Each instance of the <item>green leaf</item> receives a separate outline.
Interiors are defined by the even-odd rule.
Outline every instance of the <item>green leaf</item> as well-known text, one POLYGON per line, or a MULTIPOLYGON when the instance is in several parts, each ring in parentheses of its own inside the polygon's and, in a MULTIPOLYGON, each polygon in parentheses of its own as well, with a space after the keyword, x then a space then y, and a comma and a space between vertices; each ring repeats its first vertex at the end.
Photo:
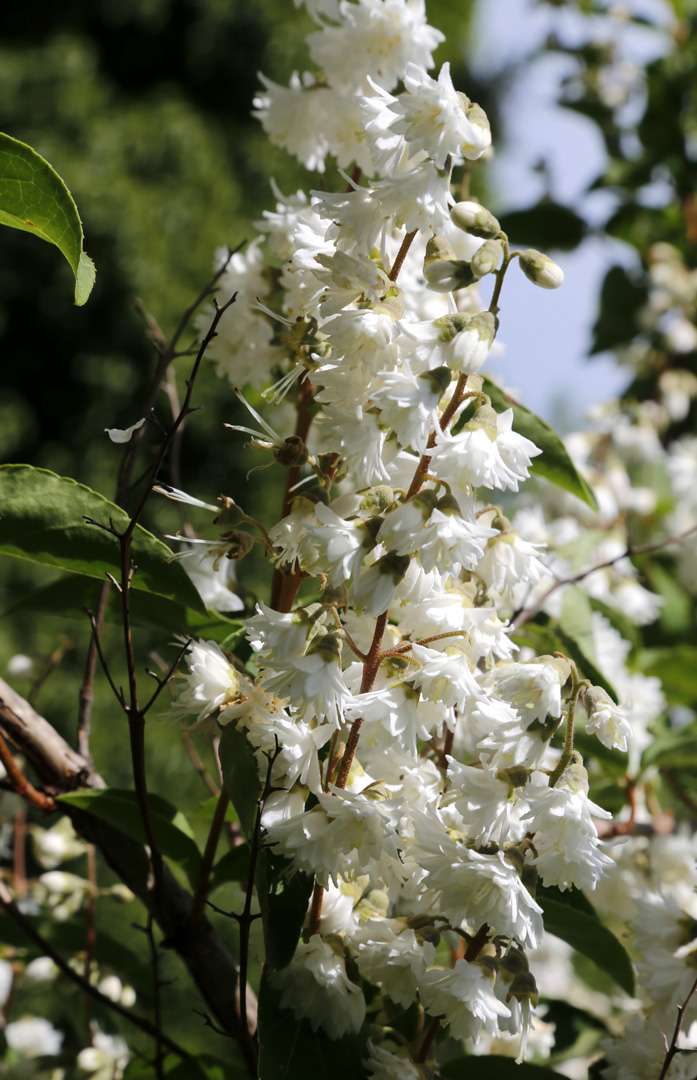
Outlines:
MULTIPOLYGON (((228 1064, 223 1064, 207 1055, 197 1054, 195 1059, 183 1061, 179 1056, 172 1053, 166 1055, 162 1063, 162 1075, 169 1080, 244 1080, 248 1080, 249 1073, 228 1064)), ((152 1080, 155 1075, 153 1062, 142 1058, 132 1058, 123 1076, 125 1080, 152 1080)))
POLYGON ((600 314, 594 327, 591 354, 596 354, 627 343, 633 339, 638 329, 637 316, 646 299, 645 289, 635 284, 627 271, 623 267, 615 266, 608 271, 602 286, 600 301, 600 314))
POLYGON ((590 486, 577 470, 570 457, 561 437, 543 420, 535 414, 509 397, 489 378, 484 377, 484 392, 490 397, 493 408, 500 413, 512 407, 514 418, 514 430, 534 442, 542 452, 532 463, 531 475, 541 476, 582 500, 594 510, 598 511, 598 504, 594 493, 590 486))
POLYGON ((634 995, 634 973, 631 961, 623 945, 599 919, 593 907, 583 894, 576 890, 561 891, 554 889, 537 888, 536 898, 543 910, 544 925, 547 932, 560 938, 594 963, 609 976, 629 995, 634 995))
POLYGON ((239 883, 247 881, 249 877, 250 861, 250 850, 248 844, 241 844, 226 853, 214 866, 209 879, 209 894, 222 885, 233 882, 239 883))
POLYGON ((262 786, 258 775, 256 761, 251 747, 244 732, 237 729, 235 723, 228 723, 222 730, 219 746, 219 754, 224 785, 237 814, 246 840, 251 841, 256 819, 258 801, 261 794, 262 786))
POLYGON ((641 765, 644 770, 652 765, 664 768, 693 768, 697 763, 697 728, 694 724, 687 728, 669 729, 653 739, 642 755, 641 765))
POLYGON ((258 1004, 259 1068, 259 1080, 297 1080, 302 1077, 318 1080, 356 1080, 366 1074, 362 1062, 366 1056, 367 1024, 356 1034, 349 1034, 340 1039, 332 1040, 320 1029, 314 1033, 308 1019, 298 1020, 292 1012, 280 1007, 280 994, 273 989, 265 968, 262 978, 258 1004))
POLYGON ((86 302, 94 284, 96 271, 92 261, 83 250, 83 231, 77 207, 65 183, 48 162, 29 146, 0 132, 0 223, 14 228, 32 233, 47 242, 54 244, 63 253, 75 276, 75 304, 81 306, 86 302))
POLYGON ((498 1055, 476 1056, 472 1055, 451 1061, 440 1068, 439 1075, 446 1080, 551 1080, 558 1079, 560 1074, 551 1069, 526 1062, 519 1064, 512 1058, 498 1055))
MULTIPOLYGON (((183 869, 193 887, 197 884, 201 857, 190 826, 183 813, 161 796, 150 794, 148 799, 155 836, 162 854, 183 869)), ((74 807, 114 826, 132 838, 144 844, 147 840, 136 793, 128 789, 105 788, 96 790, 85 790, 60 796, 58 802, 67 807, 74 807)))
MULTIPOLYGON (((228 652, 233 651, 232 645, 238 644, 244 635, 244 624, 214 612, 203 615, 198 611, 152 593, 138 592, 135 588, 130 597, 131 621, 133 625, 157 630, 171 636, 176 633, 214 640, 222 644, 228 652)), ((98 602, 100 587, 93 579, 68 574, 55 581, 31 592, 17 601, 2 614, 9 615, 20 612, 38 612, 55 615, 61 618, 75 618, 85 623, 85 608, 94 609, 98 602)), ((122 616, 120 597, 115 589, 110 593, 105 616, 107 624, 121 624, 122 616)))
POLYGON ((280 970, 290 963, 294 955, 305 919, 313 889, 313 877, 301 871, 289 875, 290 865, 288 860, 274 854, 272 850, 266 849, 261 852, 257 865, 256 885, 262 918, 266 959, 266 963, 272 968, 280 970))
MULTIPOLYGON (((0 553, 25 559, 104 581, 106 571, 120 579, 120 546, 117 538, 101 528, 86 523, 86 517, 108 526, 112 522, 116 530, 124 531, 130 519, 125 512, 99 494, 69 478, 26 465, 2 465, 0 471, 0 553)), ((132 539, 131 558, 137 569, 132 580, 132 588, 165 597, 205 615, 205 606, 189 577, 179 563, 172 560, 172 552, 163 542, 138 525, 132 539)))
POLYGON ((658 677, 662 683, 663 690, 668 700, 676 704, 697 708, 697 681, 694 674, 697 669, 697 647, 686 644, 678 644, 670 648, 655 648, 642 651, 638 658, 638 668, 646 675, 658 677))

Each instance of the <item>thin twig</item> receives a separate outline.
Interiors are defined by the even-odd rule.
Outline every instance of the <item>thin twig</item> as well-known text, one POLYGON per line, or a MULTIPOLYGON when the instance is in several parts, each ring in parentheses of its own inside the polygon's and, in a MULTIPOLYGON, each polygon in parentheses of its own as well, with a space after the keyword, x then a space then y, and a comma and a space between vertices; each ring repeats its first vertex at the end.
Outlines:
POLYGON ((89 619, 92 630, 92 640, 95 646, 96 652, 107 680, 117 700, 123 709, 126 710, 126 702, 122 690, 116 687, 109 670, 109 668, 101 646, 98 625, 95 615, 91 610, 84 608, 89 619))
POLYGON ((518 628, 537 614, 552 594, 560 588, 578 583, 597 571, 611 567, 626 558, 661 550, 673 544, 678 544, 697 532, 697 524, 683 533, 658 542, 639 546, 627 545, 626 549, 618 555, 595 565, 567 578, 556 580, 531 607, 518 612, 511 622, 506 632, 510 634, 515 632, 518 628))
POLYGON ((26 834, 27 816, 25 808, 21 806, 15 814, 13 832, 13 881, 15 893, 20 898, 26 894, 27 889, 26 866, 26 834))
POLYGON ((37 698, 42 687, 56 668, 61 662, 66 652, 73 648, 73 643, 67 638, 63 637, 60 644, 51 655, 44 669, 37 680, 35 681, 27 698, 27 700, 33 708, 36 704, 37 698))
POLYGON ((77 748, 79 753, 88 760, 91 760, 89 745, 94 676, 98 657, 98 641, 101 635, 110 593, 110 582, 103 582, 101 589, 91 637, 86 659, 83 680, 79 692, 77 730, 77 748))
POLYGON ((680 1033, 690 1001, 697 991, 697 980, 696 978, 684 1002, 678 1009, 678 1015, 670 1046, 664 1038, 666 1049, 666 1053, 662 1068, 658 1080, 664 1080, 667 1074, 673 1059, 679 1051, 677 1044, 680 1033))
POLYGON ((405 235, 389 275, 389 279, 393 282, 397 279, 409 250, 418 230, 415 229, 405 235))
POLYGON ((206 896, 209 886, 210 875, 229 803, 229 796, 224 788, 220 793, 202 859, 196 889, 188 919, 189 928, 195 927, 200 920, 204 911, 206 896))
POLYGON ((185 728, 181 728, 181 733, 184 744, 194 768, 208 789, 216 798, 220 795, 221 789, 215 783, 203 764, 196 751, 189 733, 185 728))
POLYGON ((157 688, 150 699, 140 712, 145 716, 157 699, 164 688, 172 679, 181 660, 191 644, 191 639, 187 638, 180 650, 175 660, 170 667, 166 675, 162 678, 158 676, 153 672, 147 672, 157 680, 158 684, 157 688))
POLYGON ((17 765, 3 737, 0 734, 0 760, 4 766, 8 776, 16 793, 26 800, 29 804, 37 809, 48 811, 56 810, 56 804, 53 798, 38 791, 27 779, 17 765))
MULTIPOLYGON (((16 906, 6 885, 0 880, 0 904, 27 936, 31 940, 41 949, 42 954, 50 957, 59 969, 80 988, 109 1009, 153 1038, 157 1038, 158 1034, 156 1028, 148 1021, 106 996, 88 982, 65 961, 53 948, 47 939, 37 931, 33 924, 16 906)), ((183 1060, 192 1061, 191 1055, 165 1034, 161 1036, 163 1044, 183 1060)))

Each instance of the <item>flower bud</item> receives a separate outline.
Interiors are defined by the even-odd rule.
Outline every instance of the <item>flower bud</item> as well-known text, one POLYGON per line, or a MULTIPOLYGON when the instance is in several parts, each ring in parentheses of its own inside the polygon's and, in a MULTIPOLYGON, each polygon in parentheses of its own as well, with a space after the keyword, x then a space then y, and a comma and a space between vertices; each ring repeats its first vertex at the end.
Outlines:
POLYGON ((443 261, 457 261, 457 256, 455 252, 447 239, 439 235, 433 235, 427 243, 424 261, 424 270, 433 263, 443 261))
POLYGON ((495 271, 500 263, 503 252, 503 246, 500 240, 487 240, 475 253, 470 262, 471 269, 476 278, 479 279, 486 275, 495 271))
POLYGON ((484 207, 473 201, 464 201, 456 204, 451 210, 450 215, 453 222, 458 228, 474 236, 486 239, 494 238, 501 232, 500 222, 484 207))
POLYGON ((519 261, 524 274, 531 281, 540 287, 547 289, 555 289, 563 283, 564 275, 561 267, 547 256, 540 252, 533 249, 528 249, 521 253, 519 261))
POLYGON ((360 514, 368 514, 372 517, 381 514, 389 508, 395 501, 393 489, 387 485, 378 485, 368 489, 363 495, 359 508, 360 514))
POLYGON ((245 514, 232 498, 221 495, 218 500, 222 506, 222 510, 217 517, 213 519, 213 524, 232 527, 242 523, 246 518, 245 514))
POLYGON ((468 262, 460 259, 436 259, 428 264, 424 260, 424 274, 428 287, 433 289, 433 293, 454 293, 456 288, 465 288, 478 280, 468 262))

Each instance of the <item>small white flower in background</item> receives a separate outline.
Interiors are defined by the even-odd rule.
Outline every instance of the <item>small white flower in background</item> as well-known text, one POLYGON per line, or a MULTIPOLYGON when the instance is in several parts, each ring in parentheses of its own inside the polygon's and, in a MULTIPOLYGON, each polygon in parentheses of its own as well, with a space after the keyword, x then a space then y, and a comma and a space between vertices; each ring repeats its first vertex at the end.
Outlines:
POLYGON ((26 986, 42 986, 53 982, 59 974, 59 970, 54 961, 47 955, 42 957, 37 957, 28 963, 22 974, 22 983, 26 986))
POLYGON ((339 1039, 348 1032, 358 1032, 365 1017, 366 1006, 361 987, 347 975, 345 955, 341 946, 333 940, 331 944, 316 934, 306 943, 300 943, 290 964, 283 971, 272 972, 270 976, 272 985, 281 992, 281 1005, 292 1010, 299 1019, 308 1018, 315 1032, 321 1026, 332 1039, 339 1039))
POLYGON ((14 972, 11 964, 5 960, 0 960, 0 1009, 4 1006, 10 994, 14 979, 14 972))
POLYGON ((33 673, 35 666, 35 662, 31 657, 24 654, 16 654, 9 659, 6 666, 7 673, 10 677, 17 678, 29 677, 33 673))
POLYGON ((123 1039, 97 1030, 93 1036, 92 1045, 80 1051, 77 1058, 77 1066, 90 1076, 90 1080, 120 1080, 129 1061, 130 1055, 127 1045, 123 1039))
POLYGON ((112 442, 119 444, 123 444, 130 441, 135 431, 140 429, 146 423, 146 418, 142 418, 127 429, 104 429, 112 442))
POLYGON ((64 816, 53 826, 49 829, 43 829, 37 825, 31 827, 31 832, 35 857, 42 867, 47 870, 55 869, 60 863, 77 857, 84 854, 86 849, 85 841, 78 838, 68 817, 64 816))
POLYGON ((369 1039, 367 1044, 368 1058, 363 1061, 369 1080, 426 1080, 427 1072, 409 1059, 404 1050, 399 1051, 395 1045, 394 1052, 381 1045, 377 1046, 369 1039))
POLYGON ((64 1037, 63 1033, 59 1031, 47 1020, 40 1017, 26 1016, 10 1023, 5 1028, 5 1037, 10 1048, 25 1058, 36 1058, 46 1056, 55 1056, 60 1052, 64 1037))

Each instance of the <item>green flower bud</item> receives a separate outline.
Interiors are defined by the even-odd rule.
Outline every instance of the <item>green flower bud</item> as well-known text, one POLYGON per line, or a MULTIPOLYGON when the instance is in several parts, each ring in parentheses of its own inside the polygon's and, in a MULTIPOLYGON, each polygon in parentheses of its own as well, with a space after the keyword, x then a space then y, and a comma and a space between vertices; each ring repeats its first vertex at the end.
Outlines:
POLYGON ((424 260, 424 270, 433 263, 443 261, 457 261, 457 256, 448 240, 438 235, 434 235, 429 240, 427 244, 424 260))
POLYGON ((378 485, 368 489, 363 495, 361 502, 359 506, 359 511, 372 516, 381 514, 389 508, 395 500, 392 488, 387 485, 378 485))
POLYGON ((228 546, 224 556, 231 560, 240 560, 251 551, 254 543, 254 539, 252 535, 247 532, 233 529, 221 534, 221 540, 225 541, 228 546))
POLYGON ((540 252, 533 249, 528 249, 521 253, 519 260, 521 268, 528 279, 540 287, 547 289, 555 289, 563 283, 564 275, 561 267, 547 256, 540 252))
POLYGON ((293 435, 285 439, 283 446, 274 450, 273 454, 274 458, 278 464, 285 468, 292 468, 300 466, 306 463, 308 459, 308 453, 307 448, 303 440, 298 436, 293 435))
POLYGON ((439 393, 440 397, 448 388, 452 380, 452 374, 450 368, 446 366, 441 367, 421 373, 418 377, 431 385, 434 393, 439 393))
POLYGON ((246 516, 239 506, 235 502, 232 498, 221 495, 218 500, 222 507, 221 513, 217 517, 213 519, 213 524, 233 527, 241 523, 246 520, 246 516))
POLYGON ((474 236, 486 239, 492 239, 501 232, 500 222, 484 207, 473 201, 464 201, 456 204, 451 210, 451 219, 458 228, 474 236))
POLYGON ((501 260, 503 253, 503 246, 500 240, 487 240, 478 250, 471 259, 470 266, 477 279, 479 279, 496 270, 501 260))

